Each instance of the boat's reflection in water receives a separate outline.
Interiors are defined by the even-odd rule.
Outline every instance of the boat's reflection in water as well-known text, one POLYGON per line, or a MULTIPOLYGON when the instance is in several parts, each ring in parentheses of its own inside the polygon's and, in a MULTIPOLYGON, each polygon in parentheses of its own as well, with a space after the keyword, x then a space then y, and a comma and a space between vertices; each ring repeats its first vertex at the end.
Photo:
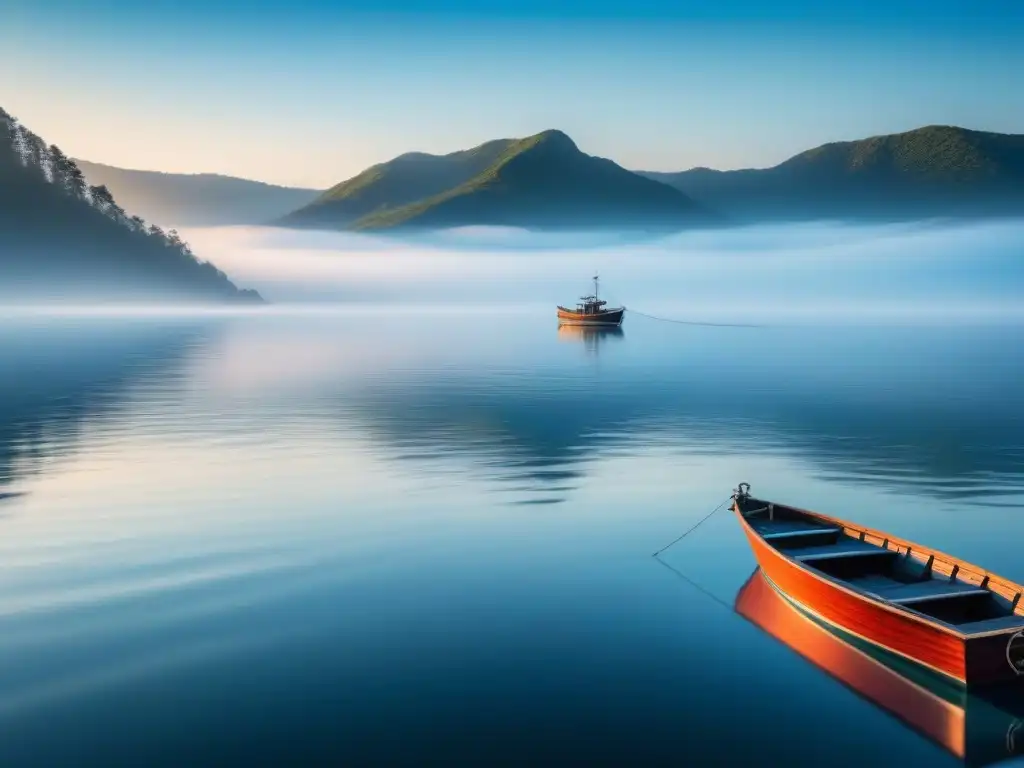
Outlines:
POLYGON ((587 351, 596 353, 601 345, 611 339, 621 340, 624 336, 624 332, 620 326, 581 325, 560 323, 558 327, 558 335, 560 340, 574 342, 582 341, 587 351))
POLYGON ((774 589, 757 568, 737 594, 735 608, 739 614, 869 701, 895 716, 957 757, 966 765, 981 766, 1024 755, 1024 681, 1018 686, 969 692, 901 659, 889 656, 853 638, 841 636, 798 610, 774 589))

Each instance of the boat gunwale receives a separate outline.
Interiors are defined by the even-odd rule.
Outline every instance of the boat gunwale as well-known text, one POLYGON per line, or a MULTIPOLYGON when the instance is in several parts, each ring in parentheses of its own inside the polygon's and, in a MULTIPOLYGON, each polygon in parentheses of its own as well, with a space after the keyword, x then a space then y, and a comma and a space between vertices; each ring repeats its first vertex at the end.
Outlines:
MULTIPOLYGON (((1006 617, 1017 616, 1022 622, 1014 627, 976 632, 964 632, 955 625, 935 619, 909 607, 899 606, 843 580, 832 577, 793 557, 775 546, 749 523, 734 499, 732 511, 736 514, 745 530, 752 534, 784 559, 814 578, 837 588, 863 601, 869 602, 884 610, 906 617, 964 641, 972 639, 1015 634, 1024 630, 1024 600, 1018 602, 1017 607, 1006 617)), ((957 567, 955 578, 960 578, 964 568, 980 575, 977 582, 979 586, 986 575, 989 579, 985 588, 995 592, 991 587, 995 582, 1004 587, 1016 588, 1010 594, 1024 593, 1023 586, 940 551, 917 545, 913 542, 888 535, 880 531, 851 523, 842 519, 785 504, 758 499, 761 503, 770 504, 838 526, 841 534, 849 535, 847 531, 853 531, 858 539, 863 532, 865 542, 868 536, 879 539, 879 542, 866 542, 899 554, 935 556, 935 563, 941 559, 950 564, 950 571, 957 567), (901 553, 900 546, 908 550, 901 553)), ((966 578, 967 583, 975 583, 966 578)), ((1011 599, 1000 593, 1006 599, 1011 599)))

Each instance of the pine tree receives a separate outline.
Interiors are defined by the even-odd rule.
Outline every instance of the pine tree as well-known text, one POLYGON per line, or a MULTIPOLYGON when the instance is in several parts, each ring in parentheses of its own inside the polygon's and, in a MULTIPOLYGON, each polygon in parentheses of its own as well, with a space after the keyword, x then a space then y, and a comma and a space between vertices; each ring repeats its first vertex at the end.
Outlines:
POLYGON ((71 185, 68 173, 68 158, 57 145, 51 144, 49 148, 49 152, 51 160, 53 183, 57 184, 67 190, 71 190, 71 185))
POLYGON ((114 203, 113 197, 108 188, 103 184, 98 186, 90 186, 89 191, 93 205, 100 211, 106 214, 108 210, 114 203))
POLYGON ((11 115, 0 107, 0 150, 4 155, 8 156, 14 152, 14 132, 15 120, 11 115))
POLYGON ((50 154, 45 142, 37 135, 30 131, 26 130, 26 138, 28 146, 28 152, 32 162, 40 171, 48 183, 52 183, 53 179, 53 167, 50 154))
POLYGON ((22 165, 27 166, 30 164, 29 149, 30 142, 27 135, 28 131, 14 118, 13 123, 14 146, 22 165))
POLYGON ((87 199, 87 191, 88 187, 83 173, 72 158, 66 158, 66 181, 68 190, 75 196, 82 199, 87 199))

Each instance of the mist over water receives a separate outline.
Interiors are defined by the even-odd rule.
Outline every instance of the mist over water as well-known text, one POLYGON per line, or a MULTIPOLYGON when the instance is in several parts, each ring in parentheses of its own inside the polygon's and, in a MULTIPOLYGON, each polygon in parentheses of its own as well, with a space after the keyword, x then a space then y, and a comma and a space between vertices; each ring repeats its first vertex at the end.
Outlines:
POLYGON ((696 231, 658 239, 605 233, 533 233, 511 229, 465 228, 412 239, 284 229, 234 227, 190 230, 185 234, 197 251, 214 261, 240 284, 254 286, 275 303, 348 301, 478 305, 492 303, 545 306, 570 302, 590 287, 589 278, 595 271, 601 273, 603 298, 651 314, 673 314, 690 319, 793 322, 821 320, 998 320, 1024 317, 1024 220, 977 223, 923 222, 867 226, 823 223, 696 231))

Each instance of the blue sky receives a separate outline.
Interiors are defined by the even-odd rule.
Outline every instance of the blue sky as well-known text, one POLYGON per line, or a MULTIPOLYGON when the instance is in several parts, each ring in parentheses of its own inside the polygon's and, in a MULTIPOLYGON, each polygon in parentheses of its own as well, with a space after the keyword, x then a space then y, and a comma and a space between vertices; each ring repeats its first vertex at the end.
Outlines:
POLYGON ((629 168, 676 170, 701 165, 724 168, 769 166, 816 144, 941 123, 1024 134, 1024 1, 868 0, 848 5, 807 0, 674 2, 635 0, 461 2, 457 0, 364 0, 360 2, 180 0, 6 0, 0 42, 17 68, 6 70, 0 104, 73 156, 128 167, 187 172, 213 171, 287 184, 325 187, 405 151, 448 152, 497 137, 520 136, 555 127, 568 132, 585 152, 606 156, 629 168))

